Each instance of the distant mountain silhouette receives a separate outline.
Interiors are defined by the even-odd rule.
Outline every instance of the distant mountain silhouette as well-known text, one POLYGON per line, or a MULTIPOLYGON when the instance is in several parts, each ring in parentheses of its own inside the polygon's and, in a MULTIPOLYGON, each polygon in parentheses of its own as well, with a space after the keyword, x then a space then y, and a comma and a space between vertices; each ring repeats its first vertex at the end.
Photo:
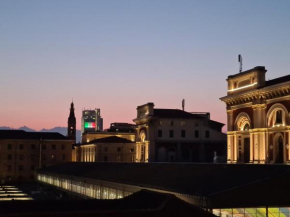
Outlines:
POLYGON ((29 132, 35 132, 37 131, 26 126, 24 126, 17 129, 22 130, 29 132))
MULTIPOLYGON (((40 132, 57 132, 65 136, 67 136, 67 127, 53 127, 55 128, 48 129, 44 129, 44 128, 39 131, 40 132)), ((0 126, 0 130, 23 130, 27 132, 37 132, 37 131, 26 126, 24 126, 17 128, 13 128, 4 126, 0 126)), ((80 130, 76 130, 76 142, 80 142, 81 140, 81 132, 80 130)))

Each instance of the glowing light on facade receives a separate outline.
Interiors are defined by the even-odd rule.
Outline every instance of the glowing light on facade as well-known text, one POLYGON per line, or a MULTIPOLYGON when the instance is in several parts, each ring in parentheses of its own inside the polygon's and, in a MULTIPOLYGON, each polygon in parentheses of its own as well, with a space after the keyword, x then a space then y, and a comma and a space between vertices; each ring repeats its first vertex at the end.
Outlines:
POLYGON ((230 90, 227 90, 231 92, 241 89, 242 89, 253 86, 257 84, 257 82, 254 83, 249 85, 248 85, 240 87, 230 90))
POLYGON ((96 127, 96 123, 94 122, 85 122, 85 128, 95 128, 96 127))

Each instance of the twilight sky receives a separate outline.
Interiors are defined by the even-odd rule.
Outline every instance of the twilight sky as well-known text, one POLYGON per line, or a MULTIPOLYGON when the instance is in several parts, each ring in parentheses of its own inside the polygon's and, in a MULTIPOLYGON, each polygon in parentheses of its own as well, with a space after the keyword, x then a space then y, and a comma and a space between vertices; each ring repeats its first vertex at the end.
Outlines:
POLYGON ((67 120, 71 98, 75 102, 77 122, 77 128, 80 129, 82 108, 101 108, 101 114, 104 119, 104 128, 108 127, 111 122, 131 122, 136 115, 136 106, 154 101, 156 108, 181 108, 181 101, 185 97, 187 111, 204 111, 211 112, 212 119, 226 123, 225 105, 218 99, 226 94, 226 77, 239 71, 238 54, 242 54, 244 62, 243 71, 259 65, 267 66, 267 78, 271 79, 289 74, 290 64, 290 0, 245 0, 241 1, 223 0, 96 0, 51 0, 47 1, 31 0, 0 0, 0 126, 19 127, 25 125, 38 130, 42 128, 51 128, 55 126, 67 126, 67 120))

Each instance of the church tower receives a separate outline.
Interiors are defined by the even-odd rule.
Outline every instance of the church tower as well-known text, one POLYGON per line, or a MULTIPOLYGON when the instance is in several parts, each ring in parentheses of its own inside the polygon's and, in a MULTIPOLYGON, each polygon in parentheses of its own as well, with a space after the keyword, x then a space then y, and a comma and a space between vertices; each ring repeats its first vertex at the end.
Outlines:
POLYGON ((67 137, 71 139, 74 139, 76 142, 76 120, 74 110, 74 104, 72 101, 70 109, 70 114, 68 118, 68 132, 67 137))

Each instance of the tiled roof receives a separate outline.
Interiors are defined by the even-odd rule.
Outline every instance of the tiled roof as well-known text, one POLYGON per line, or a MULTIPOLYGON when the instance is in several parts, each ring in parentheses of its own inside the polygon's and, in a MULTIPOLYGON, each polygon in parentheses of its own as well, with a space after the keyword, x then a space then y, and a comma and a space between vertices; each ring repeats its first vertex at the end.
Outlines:
POLYGON ((290 75, 288 75, 274 79, 266 81, 266 83, 264 87, 267 87, 273 85, 279 84, 281 83, 290 81, 290 75))
POLYGON ((59 133, 55 132, 28 132, 21 130, 0 130, 0 139, 24 139, 41 140, 39 139, 48 140, 69 140, 68 138, 59 133))
POLYGON ((154 109, 154 116, 157 116, 163 118, 186 118, 199 119, 203 119, 205 118, 199 115, 193 114, 192 114, 188 112, 182 110, 176 109, 154 109))
POLYGON ((221 130, 221 129, 224 125, 225 124, 216 121, 210 120, 203 116, 202 115, 194 114, 178 109, 154 109, 154 116, 156 116, 160 118, 171 118, 190 119, 199 119, 209 120, 209 125, 211 128, 221 130))

